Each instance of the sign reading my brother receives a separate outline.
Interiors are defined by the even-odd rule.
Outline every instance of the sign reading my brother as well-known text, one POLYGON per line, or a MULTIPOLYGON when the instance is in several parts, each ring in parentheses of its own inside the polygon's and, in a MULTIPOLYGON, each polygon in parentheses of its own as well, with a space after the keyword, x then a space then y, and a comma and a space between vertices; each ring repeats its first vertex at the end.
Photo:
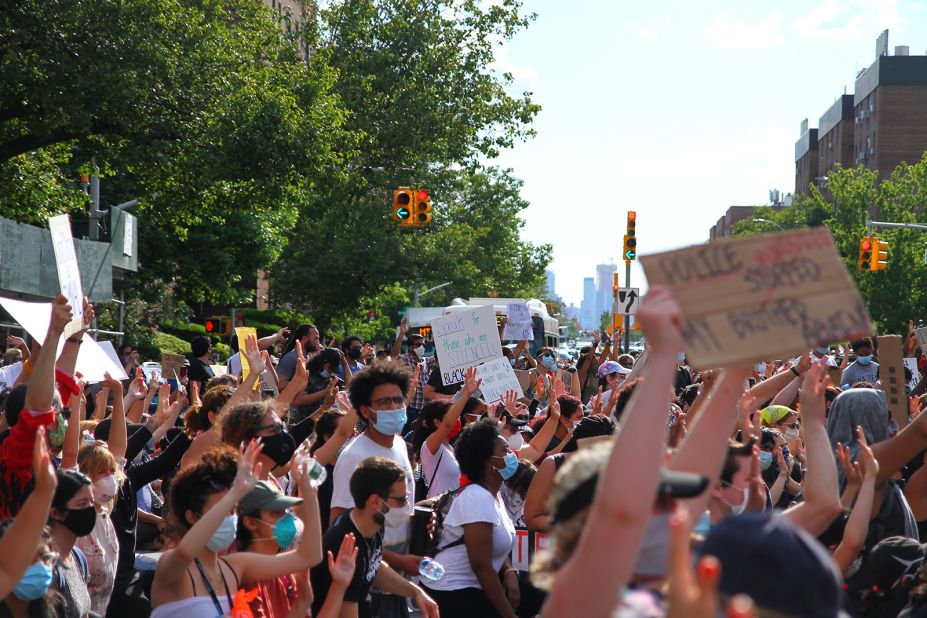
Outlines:
POLYGON ((684 249, 640 257, 649 283, 669 286, 680 305, 686 320, 683 333, 686 356, 694 367, 701 369, 750 365, 757 361, 790 357, 818 346, 869 335, 873 329, 866 306, 839 256, 829 232, 825 227, 744 238, 721 240, 684 249))

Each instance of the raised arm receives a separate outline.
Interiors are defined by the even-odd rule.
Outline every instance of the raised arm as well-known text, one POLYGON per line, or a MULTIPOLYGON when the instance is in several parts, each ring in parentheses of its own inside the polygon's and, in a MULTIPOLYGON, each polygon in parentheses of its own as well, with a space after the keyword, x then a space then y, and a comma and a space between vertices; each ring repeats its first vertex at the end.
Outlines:
POLYGON ((286 385, 277 398, 277 402, 285 409, 289 407, 298 395, 303 392, 308 382, 309 377, 306 368, 306 361, 301 344, 298 340, 295 345, 296 354, 297 358, 293 378, 286 385))
POLYGON ((468 400, 479 388, 482 382, 476 378, 476 367, 466 369, 464 383, 461 389, 461 395, 452 405, 445 414, 441 424, 427 438, 424 445, 432 455, 436 454, 441 444, 447 437, 458 420, 468 400))
POLYGON ((659 479, 666 429, 665 412, 669 407, 676 367, 676 353, 683 348, 681 310, 667 288, 653 285, 641 305, 637 318, 653 348, 647 379, 640 383, 625 410, 622 429, 618 434, 608 461, 600 474, 597 488, 586 524, 575 551, 559 572, 545 606, 544 615, 568 616, 579 606, 587 616, 609 616, 616 606, 621 590, 630 579, 653 505, 659 479), (597 577, 591 579, 588 573, 598 573, 597 577))
POLYGON ((814 536, 820 535, 841 511, 838 480, 835 462, 825 427, 825 403, 824 398, 826 363, 816 362, 806 374, 802 388, 800 401, 803 420, 808 464, 808 468, 804 483, 804 502, 788 509, 785 514, 792 522, 801 527, 814 536))
POLYGON ((399 331, 392 347, 392 357, 395 361, 402 354, 402 342, 408 332, 409 328, 408 318, 404 316, 400 322, 399 331))
POLYGON ((80 424, 84 419, 81 402, 85 400, 83 396, 83 384, 78 381, 78 385, 81 390, 80 394, 72 394, 68 403, 68 407, 71 412, 61 451, 61 459, 60 466, 66 469, 78 468, 78 456, 81 438, 81 433, 80 424))
POLYGON ((833 554, 833 558, 841 574, 846 573, 857 557, 864 545, 869 528, 872 511, 875 486, 879 465, 867 444, 865 436, 861 428, 857 428, 857 432, 860 448, 859 457, 861 462, 853 464, 861 467, 863 480, 858 497, 846 525, 843 538, 833 554))
POLYGON ((338 453, 345 442, 352 437, 358 420, 357 412, 351 404, 349 395, 345 390, 338 394, 336 401, 338 406, 345 414, 341 419, 332 437, 312 455, 323 465, 332 465, 336 461, 338 453))
POLYGON ((109 373, 104 373, 105 383, 114 395, 114 401, 108 445, 109 450, 117 459, 123 459, 125 456, 128 438, 125 411, 123 407, 122 385, 121 382, 111 377, 109 373))
POLYGON ((35 361, 27 388, 25 403, 25 409, 38 412, 49 410, 52 406, 55 386, 55 378, 54 374, 56 361, 55 354, 65 325, 71 321, 72 317, 71 308, 64 296, 59 294, 52 304, 51 311, 51 319, 43 346, 42 352, 35 361))
MULTIPOLYGON (((688 433, 669 466, 672 470, 696 473, 714 479, 720 476, 728 447, 728 440, 738 416, 737 400, 743 392, 744 381, 749 373, 749 369, 742 369, 725 370, 716 383, 712 396, 694 424, 689 426, 688 433)), ((687 507, 691 512, 700 514, 705 511, 711 493, 706 491, 699 496, 687 501, 687 507)), ((753 406, 753 398, 745 397, 745 403, 753 406)))
POLYGON ((35 551, 48 519, 50 506, 55 492, 57 481, 55 471, 51 463, 46 442, 44 427, 39 427, 35 434, 33 449, 33 475, 35 485, 6 534, 0 540, 0 556, 4 556, 0 563, 0 598, 6 597, 19 582, 25 571, 34 561, 35 551))
POLYGON ((879 464, 879 469, 877 481, 877 485, 889 479, 909 461, 925 448, 927 444, 927 414, 921 414, 893 437, 870 446, 879 464))
POLYGON ((544 454, 555 433, 561 417, 560 405, 558 399, 560 392, 556 381, 551 390, 551 394, 548 410, 549 417, 535 437, 531 439, 529 443, 523 447, 519 453, 519 457, 528 461, 532 461, 544 454))
POLYGON ((781 372, 753 386, 749 392, 761 406, 766 402, 772 400, 781 390, 789 385, 793 379, 797 377, 802 371, 802 363, 808 360, 806 355, 799 364, 799 366, 794 367, 794 371, 791 369, 781 372))

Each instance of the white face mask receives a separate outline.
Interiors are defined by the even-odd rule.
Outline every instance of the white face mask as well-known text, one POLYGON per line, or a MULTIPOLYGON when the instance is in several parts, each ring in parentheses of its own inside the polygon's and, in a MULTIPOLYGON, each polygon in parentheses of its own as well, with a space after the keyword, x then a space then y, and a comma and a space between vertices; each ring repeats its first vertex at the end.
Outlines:
POLYGON ((117 492, 118 486, 116 479, 114 475, 111 475, 98 480, 93 484, 94 488, 94 500, 99 504, 105 504, 114 498, 117 492))
POLYGON ((783 436, 784 436, 787 442, 791 442, 795 440, 795 439, 799 437, 799 429, 789 428, 783 432, 783 436))
MULTIPOLYGON (((749 487, 744 487, 742 490, 742 501, 738 504, 732 504, 722 497, 722 501, 731 508, 731 515, 736 516, 744 512, 746 508, 749 497, 749 487)), ((732 487, 727 487, 730 489, 735 489, 732 487)))
POLYGON ((421 356, 419 357, 424 356, 425 351, 425 347, 422 345, 419 346, 413 349, 416 355, 421 356))
POLYGON ((399 508, 391 507, 384 500, 384 504, 390 509, 387 512, 383 513, 386 527, 397 528, 409 523, 411 514, 409 507, 412 506, 408 503, 406 507, 399 508))
POLYGON ((507 439, 510 449, 513 451, 519 451, 523 447, 524 443, 524 438, 521 432, 519 431, 507 439))

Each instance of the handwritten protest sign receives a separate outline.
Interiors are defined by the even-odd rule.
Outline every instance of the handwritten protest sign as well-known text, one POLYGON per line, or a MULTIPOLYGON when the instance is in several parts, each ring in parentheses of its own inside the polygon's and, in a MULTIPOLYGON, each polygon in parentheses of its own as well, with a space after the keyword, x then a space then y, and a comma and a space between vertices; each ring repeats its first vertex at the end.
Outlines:
POLYGON ((923 354, 927 355, 927 327, 923 327, 915 329, 914 333, 916 337, 919 346, 923 354))
POLYGON ((65 214, 48 218, 53 248, 55 256, 58 276, 61 291, 71 305, 73 318, 71 322, 64 328, 63 336, 68 337, 82 328, 83 320, 83 297, 82 286, 77 257, 71 232, 69 216, 65 214))
POLYGON ((180 375, 186 363, 185 357, 181 355, 166 353, 162 353, 161 366, 162 364, 162 376, 169 378, 180 375))
POLYGON ((515 539, 511 554, 511 561, 512 567, 521 571, 529 572, 531 561, 537 552, 547 548, 549 545, 548 535, 543 533, 531 531, 525 528, 519 527, 515 527, 515 539))
POLYGON ((897 335, 878 336, 879 368, 879 378, 880 388, 885 392, 887 404, 892 417, 900 427, 905 427, 908 423, 908 403, 905 388, 904 366, 901 337, 897 335))
POLYGON ((495 320, 494 310, 490 304, 434 318, 431 323, 443 386, 463 382, 465 369, 502 356, 501 345, 495 320))
POLYGON ((726 239, 680 250, 640 257, 649 283, 669 286, 687 318, 683 335, 687 358, 694 367, 701 369, 750 365, 760 360, 793 356, 814 347, 870 334, 872 326, 866 307, 838 254, 828 229, 819 228, 737 239, 726 239))
POLYGON ((516 390, 521 397, 522 391, 519 381, 508 359, 501 357, 478 366, 476 376, 481 381, 480 390, 486 403, 491 403, 501 400, 507 391, 516 390))
POLYGON ((534 338, 532 320, 529 307, 526 303, 516 302, 509 302, 507 308, 507 322, 503 334, 504 340, 515 341, 525 340, 532 341, 534 338))
POLYGON ((911 371, 911 380, 908 381, 908 386, 912 391, 919 382, 921 378, 921 376, 916 358, 904 358, 904 364, 907 369, 911 371))

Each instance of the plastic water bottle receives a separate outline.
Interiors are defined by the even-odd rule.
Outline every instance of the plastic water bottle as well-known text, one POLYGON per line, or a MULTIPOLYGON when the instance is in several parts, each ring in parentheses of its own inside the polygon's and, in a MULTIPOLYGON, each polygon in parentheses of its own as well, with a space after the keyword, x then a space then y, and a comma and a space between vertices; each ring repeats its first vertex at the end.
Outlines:
POLYGON ((435 581, 442 579, 445 574, 445 569, 441 564, 430 558, 426 557, 420 562, 419 569, 420 575, 428 580, 435 581))
POLYGON ((318 487, 326 481, 327 477, 327 472, 324 466, 315 459, 311 457, 297 457, 297 464, 300 468, 309 478, 310 485, 314 487, 318 487))

